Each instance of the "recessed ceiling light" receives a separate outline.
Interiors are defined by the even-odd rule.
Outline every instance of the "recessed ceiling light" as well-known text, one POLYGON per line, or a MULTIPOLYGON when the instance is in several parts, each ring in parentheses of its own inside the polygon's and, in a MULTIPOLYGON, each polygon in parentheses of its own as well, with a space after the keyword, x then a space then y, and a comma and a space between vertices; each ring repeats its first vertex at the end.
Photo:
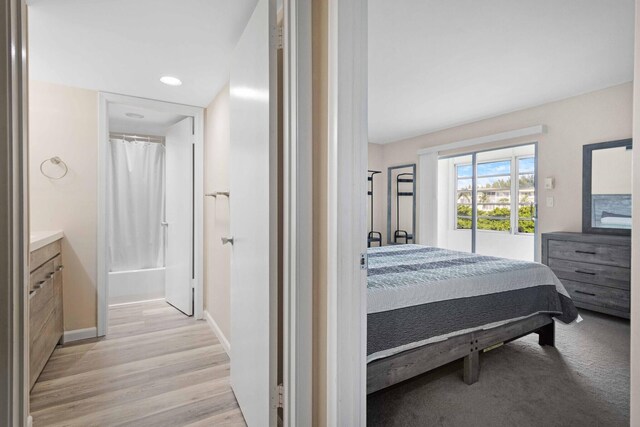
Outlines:
POLYGON ((178 86, 182 85, 182 81, 179 79, 175 77, 169 76, 164 76, 160 78, 160 81, 165 84, 172 86, 178 86))
POLYGON ((132 113, 131 112, 124 114, 128 117, 138 119, 143 119, 145 116, 141 114, 136 113, 132 113))

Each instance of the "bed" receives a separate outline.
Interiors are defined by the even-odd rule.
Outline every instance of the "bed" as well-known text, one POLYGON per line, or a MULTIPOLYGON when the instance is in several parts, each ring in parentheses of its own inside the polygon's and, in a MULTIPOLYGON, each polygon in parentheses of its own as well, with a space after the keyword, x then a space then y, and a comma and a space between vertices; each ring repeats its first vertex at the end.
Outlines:
POLYGON ((395 245, 368 249, 367 392, 371 393, 464 357, 463 377, 466 383, 471 384, 478 380, 480 353, 531 333, 538 333, 540 345, 555 345, 555 319, 566 324, 581 320, 569 295, 559 280, 548 267, 537 263, 479 255, 420 245, 395 245))

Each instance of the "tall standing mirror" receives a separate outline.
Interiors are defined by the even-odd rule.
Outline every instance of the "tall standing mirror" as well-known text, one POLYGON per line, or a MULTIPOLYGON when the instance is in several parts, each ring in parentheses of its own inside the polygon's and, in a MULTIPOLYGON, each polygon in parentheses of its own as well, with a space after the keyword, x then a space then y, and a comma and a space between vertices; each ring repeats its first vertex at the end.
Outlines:
POLYGON ((416 243, 416 237, 415 233, 416 227, 416 163, 397 166, 388 167, 387 186, 387 244, 401 244, 416 243))
POLYGON ((632 139, 621 140, 585 145, 583 151, 583 233, 630 235, 632 220, 631 216, 632 156, 632 139))

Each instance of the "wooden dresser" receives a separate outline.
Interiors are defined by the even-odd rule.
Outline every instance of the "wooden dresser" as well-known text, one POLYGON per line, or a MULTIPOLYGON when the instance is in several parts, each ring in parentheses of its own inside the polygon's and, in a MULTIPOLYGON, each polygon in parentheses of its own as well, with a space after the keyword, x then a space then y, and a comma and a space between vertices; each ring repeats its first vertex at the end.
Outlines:
POLYGON ((30 257, 29 323, 30 388, 32 388, 45 365, 63 335, 63 290, 61 252, 61 241, 57 240, 31 252, 30 257))
POLYGON ((631 257, 630 237, 562 232, 542 233, 542 263, 549 266, 563 283, 577 307, 605 313, 630 319, 630 291, 631 257))

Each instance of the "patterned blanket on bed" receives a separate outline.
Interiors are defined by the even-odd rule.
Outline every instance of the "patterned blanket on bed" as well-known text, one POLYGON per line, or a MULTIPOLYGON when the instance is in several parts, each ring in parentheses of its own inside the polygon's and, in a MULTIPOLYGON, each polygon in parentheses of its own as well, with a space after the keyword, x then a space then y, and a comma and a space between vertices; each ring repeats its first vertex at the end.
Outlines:
POLYGON ((577 310, 561 282, 547 266, 537 263, 474 254, 418 245, 398 245, 368 249, 368 361, 384 357, 412 348, 459 334, 500 325, 540 313, 549 313, 564 323, 571 323, 578 318, 577 310))

